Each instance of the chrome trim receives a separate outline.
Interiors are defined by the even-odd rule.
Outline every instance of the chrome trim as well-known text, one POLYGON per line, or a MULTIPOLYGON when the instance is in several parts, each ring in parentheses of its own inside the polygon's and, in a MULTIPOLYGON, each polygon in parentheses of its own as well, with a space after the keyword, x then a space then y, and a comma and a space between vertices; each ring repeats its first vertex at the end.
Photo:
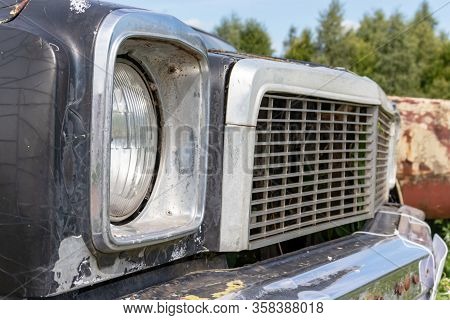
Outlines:
MULTIPOLYGON (((192 29, 173 17, 141 10, 121 9, 110 13, 103 22, 98 31, 95 47, 93 80, 91 146, 91 177, 90 204, 91 226, 94 244, 97 249, 107 252, 125 250, 162 242, 194 233, 200 226, 203 220, 206 185, 208 138, 208 133, 203 131, 207 128, 209 116, 209 69, 207 57, 207 51, 199 35, 192 29), (158 177, 149 203, 153 199, 161 203, 163 199, 156 200, 153 196, 157 193, 165 200, 156 214, 161 216, 172 214, 170 205, 176 206, 165 198, 168 193, 180 192, 179 188, 185 189, 186 185, 195 185, 189 199, 193 219, 182 221, 183 225, 169 231, 148 233, 145 227, 137 225, 143 222, 143 218, 136 219, 136 225, 121 227, 110 225, 108 212, 109 192, 109 159, 110 131, 112 100, 112 89, 115 60, 120 47, 123 42, 132 37, 138 37, 156 41, 172 43, 186 51, 198 61, 199 89, 192 88, 192 100, 199 101, 198 108, 200 125, 194 131, 199 140, 195 144, 195 171, 184 181, 180 180, 179 185, 173 185, 169 188, 158 177)), ((174 167, 169 164, 161 163, 160 172, 174 167)), ((175 209, 182 211, 184 207, 180 206, 175 209)), ((166 153, 176 152, 172 149, 166 153)))
POLYGON ((237 269, 204 271, 190 274, 166 283, 162 286, 155 286, 140 292, 136 298, 143 299, 182 299, 189 296, 195 296, 199 299, 278 300, 353 299, 379 300, 384 299, 432 299, 435 286, 442 273, 442 263, 445 259, 447 251, 441 239, 436 235, 433 241, 430 227, 419 218, 424 217, 423 212, 406 206, 399 208, 392 206, 387 206, 382 208, 362 231, 346 237, 331 241, 237 269), (241 284, 227 294, 222 294, 225 283, 232 282, 241 284))
POLYGON ((226 124, 249 126, 256 126, 259 108, 263 95, 268 92, 282 92, 307 96, 311 96, 335 100, 371 105, 380 105, 390 113, 394 113, 392 105, 377 84, 370 79, 360 77, 348 72, 324 67, 313 67, 296 63, 278 62, 260 59, 245 59, 237 62, 233 68, 230 79, 227 105, 226 124))
MULTIPOLYGON (((249 219, 253 171, 253 162, 249 165, 244 165, 247 161, 241 160, 248 156, 253 157, 255 144, 254 130, 257 124, 260 105, 264 95, 269 92, 276 92, 315 97, 381 107, 388 113, 395 114, 394 108, 378 85, 370 79, 360 77, 348 72, 324 67, 314 67, 302 64, 258 59, 245 59, 237 62, 234 66, 230 76, 226 116, 223 189, 221 228, 220 251, 237 251, 249 249, 247 230, 242 229, 249 224, 245 222, 240 225, 233 221, 245 221, 249 219), (237 189, 241 197, 239 201, 226 201, 234 198, 237 189), (247 133, 247 137, 238 135, 247 133)), ((373 186, 375 182, 375 166, 373 166, 373 186)), ((369 218, 375 211, 372 204, 369 218)), ((374 117, 378 118, 378 111, 375 111, 374 117)), ((371 139, 376 139, 376 131, 371 139)), ((341 223, 348 223, 352 221, 348 220, 341 223)))
POLYGON ((388 170, 388 176, 387 181, 388 185, 388 189, 391 190, 396 187, 397 177, 396 179, 397 173, 397 160, 396 156, 397 152, 396 151, 398 143, 400 139, 401 121, 400 115, 398 112, 393 115, 393 127, 391 136, 390 147, 389 163, 388 170))
POLYGON ((379 107, 327 99, 316 99, 312 97, 295 97, 281 93, 264 94, 258 117, 253 172, 252 200, 250 211, 250 249, 253 249, 315 232, 319 229, 333 228, 336 223, 342 224, 373 217, 373 172, 375 152, 376 113, 379 107))
POLYGON ((249 207, 251 201, 252 173, 254 150, 251 146, 255 145, 255 128, 242 126, 226 125, 224 133, 224 153, 223 178, 222 182, 223 186, 223 193, 221 223, 220 228, 220 251, 240 251, 248 249, 249 229, 249 212, 244 209, 249 207))
POLYGON ((375 208, 379 209, 384 203, 388 201, 389 194, 388 181, 388 176, 389 164, 392 160, 390 158, 395 156, 392 153, 392 141, 391 128, 393 123, 392 116, 383 110, 378 111, 377 132, 378 130, 377 139, 376 167, 375 198, 375 208))
POLYGON ((377 169, 376 176, 377 174, 376 192, 375 196, 376 200, 376 204, 375 209, 377 209, 389 199, 389 192, 395 187, 396 183, 397 162, 396 161, 396 148, 400 134, 400 115, 397 113, 391 114, 384 109, 380 109, 378 113, 378 117, 377 152, 377 169), (384 180, 385 181, 384 185, 380 182, 384 180))

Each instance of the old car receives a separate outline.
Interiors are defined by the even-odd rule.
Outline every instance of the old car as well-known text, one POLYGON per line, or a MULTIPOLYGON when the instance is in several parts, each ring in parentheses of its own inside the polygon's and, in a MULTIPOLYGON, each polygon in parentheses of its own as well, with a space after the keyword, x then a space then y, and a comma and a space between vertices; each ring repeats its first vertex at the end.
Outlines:
POLYGON ((241 54, 224 41, 190 27, 171 16, 102 2, 83 0, 2 0, 0 7, 0 296, 4 298, 58 298, 101 299, 130 298, 163 299, 433 299, 447 249, 440 238, 432 235, 422 212, 395 202, 395 156, 399 122, 398 111, 375 82, 342 69, 301 62, 241 54))

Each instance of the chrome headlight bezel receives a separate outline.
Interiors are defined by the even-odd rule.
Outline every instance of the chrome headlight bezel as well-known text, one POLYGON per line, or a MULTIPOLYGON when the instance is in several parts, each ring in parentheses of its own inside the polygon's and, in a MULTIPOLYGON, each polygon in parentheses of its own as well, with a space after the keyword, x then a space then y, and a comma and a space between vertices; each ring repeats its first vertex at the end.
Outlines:
POLYGON ((209 70, 206 48, 196 32, 175 18, 142 10, 122 9, 110 13, 99 28, 95 45, 92 106, 91 153, 91 190, 90 208, 91 226, 94 245, 98 250, 105 252, 122 251, 159 243, 188 235, 197 231, 203 220, 206 186, 208 134, 206 130, 209 119, 209 70), (114 68, 117 57, 129 55, 150 72, 160 99, 161 143, 159 170, 148 202, 137 217, 130 222, 123 225, 113 225, 109 218, 109 175, 112 97, 114 68))

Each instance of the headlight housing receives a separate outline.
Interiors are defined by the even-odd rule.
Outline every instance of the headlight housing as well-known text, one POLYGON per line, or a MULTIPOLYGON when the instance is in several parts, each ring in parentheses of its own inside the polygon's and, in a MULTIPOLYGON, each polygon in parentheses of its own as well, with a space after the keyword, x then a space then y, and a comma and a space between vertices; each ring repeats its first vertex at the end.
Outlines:
POLYGON ((116 62, 114 74, 113 108, 112 112, 111 145, 110 194, 110 218, 112 222, 121 222, 133 215, 139 208, 151 190, 151 184, 154 176, 158 149, 158 123, 154 100, 143 76, 132 64, 124 62, 116 62))
POLYGON ((104 19, 97 33, 93 63, 94 67, 92 95, 90 189, 90 219, 93 243, 96 249, 103 252, 119 252, 165 242, 198 232, 203 219, 207 178, 209 102, 209 68, 206 48, 196 32, 175 18, 140 10, 120 9, 112 12, 104 19))

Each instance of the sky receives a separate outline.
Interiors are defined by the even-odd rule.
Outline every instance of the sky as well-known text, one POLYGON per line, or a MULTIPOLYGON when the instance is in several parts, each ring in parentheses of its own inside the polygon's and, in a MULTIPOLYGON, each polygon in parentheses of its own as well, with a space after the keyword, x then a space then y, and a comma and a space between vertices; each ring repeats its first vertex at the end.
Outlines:
MULTIPOLYGON (((272 46, 275 51, 275 55, 281 55, 283 51, 283 42, 286 38, 290 27, 295 26, 300 30, 306 27, 316 29, 319 13, 327 8, 331 0, 315 0, 311 1, 291 0, 227 0, 223 1, 211 0, 109 0, 109 1, 152 10, 156 12, 170 14, 189 24, 211 32, 220 22, 223 17, 227 17, 234 13, 244 19, 255 18, 265 26, 273 41, 272 46)), ((344 22, 348 27, 358 26, 358 22, 366 13, 370 13, 377 9, 381 9, 386 13, 390 14, 398 11, 408 18, 412 17, 422 0, 381 0, 373 1, 351 0, 341 0, 344 6, 345 13, 344 22)), ((450 34, 450 0, 429 0, 428 2, 438 22, 438 30, 443 31, 450 34)))

